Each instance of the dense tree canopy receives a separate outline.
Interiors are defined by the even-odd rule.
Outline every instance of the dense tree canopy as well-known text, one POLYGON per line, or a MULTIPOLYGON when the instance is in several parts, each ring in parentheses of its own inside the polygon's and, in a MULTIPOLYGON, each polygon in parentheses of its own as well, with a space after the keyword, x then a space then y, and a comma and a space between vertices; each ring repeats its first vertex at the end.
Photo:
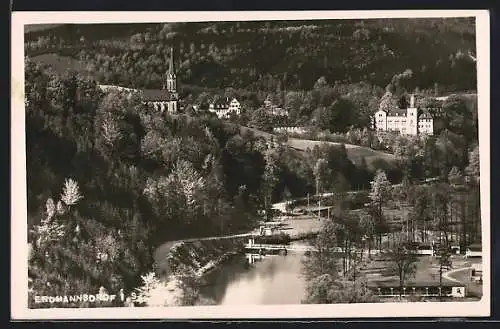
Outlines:
POLYGON ((417 86, 423 89, 434 89, 436 83, 447 89, 475 89, 475 63, 466 52, 475 49, 474 21, 467 18, 437 19, 382 19, 327 21, 217 22, 158 24, 63 25, 41 31, 32 31, 27 34, 26 50, 29 55, 45 52, 57 52, 80 59, 85 64, 82 68, 86 71, 95 73, 101 82, 137 87, 160 87, 168 64, 166 57, 170 46, 176 47, 179 77, 185 84, 221 88, 232 86, 237 88, 253 86, 254 90, 284 90, 313 89, 319 77, 332 84, 365 81, 383 87, 390 83, 394 92, 399 92, 400 87, 411 91, 417 86), (441 37, 435 38, 437 32, 441 37))

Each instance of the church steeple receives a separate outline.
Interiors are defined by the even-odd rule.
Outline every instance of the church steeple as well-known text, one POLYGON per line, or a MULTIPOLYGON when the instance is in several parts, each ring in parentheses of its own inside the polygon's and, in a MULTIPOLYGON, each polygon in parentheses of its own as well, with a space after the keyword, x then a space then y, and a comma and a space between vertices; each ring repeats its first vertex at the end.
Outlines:
MULTIPOLYGON (((166 89, 171 92, 175 92, 176 90, 176 77, 174 61, 174 51, 172 47, 170 49, 169 65, 168 68, 166 85, 166 89)), ((165 85, 164 88, 165 90, 165 85)))
POLYGON ((170 49, 169 67, 169 73, 173 75, 175 75, 174 57, 174 51, 172 46, 170 49))

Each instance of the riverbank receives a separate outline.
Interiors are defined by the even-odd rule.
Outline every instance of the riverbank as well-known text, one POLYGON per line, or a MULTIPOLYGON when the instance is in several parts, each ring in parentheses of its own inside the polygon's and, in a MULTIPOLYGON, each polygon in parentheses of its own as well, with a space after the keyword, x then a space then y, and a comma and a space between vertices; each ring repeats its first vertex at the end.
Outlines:
MULTIPOLYGON (((244 255, 244 245, 248 242, 248 238, 260 230, 256 230, 246 233, 223 236, 196 238, 166 242, 156 249, 154 256, 154 271, 159 279, 166 285, 172 305, 187 305, 183 297, 185 289, 178 280, 178 274, 192 276, 196 283, 198 289, 216 285, 214 282, 220 282, 220 276, 224 275, 226 266, 232 267, 233 260, 237 263, 246 259, 244 255)), ((325 219, 305 215, 289 218, 281 218, 281 231, 289 236, 290 241, 309 239, 319 232, 325 219)), ((212 303, 210 298, 204 295, 199 295, 201 303, 212 303)), ((245 269, 245 264, 239 264, 241 268, 245 269)), ((288 264, 294 268, 300 266, 288 264)), ((230 272, 225 275, 231 277, 230 272)))
POLYGON ((242 236, 237 236, 218 239, 212 239, 189 241, 182 241, 163 244, 155 253, 155 270, 161 277, 165 277, 181 268, 194 272, 198 278, 202 278, 206 274, 233 256, 243 252, 246 235, 242 236))
MULTIPOLYGON (((186 266, 196 272, 201 273, 214 267, 218 263, 235 253, 243 252, 243 246, 250 235, 258 233, 258 229, 250 232, 241 234, 217 237, 211 237, 167 242, 162 245, 156 250, 154 255, 155 265, 155 270, 160 276, 165 275, 174 267, 181 265, 186 266)), ((281 224, 280 231, 288 235, 291 241, 306 239, 317 234, 326 218, 319 218, 308 215, 294 217, 284 218, 280 220, 281 224)))
POLYGON ((223 265, 207 275, 206 284, 201 288, 201 292, 205 298, 213 300, 216 305, 226 305, 230 306, 241 305, 269 305, 300 304, 306 295, 306 282, 302 272, 302 264, 304 253, 295 251, 284 255, 267 255, 250 264, 244 255, 234 257, 223 265))

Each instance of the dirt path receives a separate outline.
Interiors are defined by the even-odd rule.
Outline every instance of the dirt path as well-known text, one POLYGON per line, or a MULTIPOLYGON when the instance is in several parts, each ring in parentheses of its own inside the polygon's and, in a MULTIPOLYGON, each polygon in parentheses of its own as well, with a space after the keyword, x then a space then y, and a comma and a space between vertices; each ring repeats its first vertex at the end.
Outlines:
POLYGON ((443 278, 445 278, 451 281, 464 284, 468 284, 468 282, 463 282, 452 277, 452 275, 457 273, 458 272, 464 271, 472 269, 472 267, 465 267, 463 268, 459 268, 448 271, 443 273, 443 278))
POLYGON ((464 267, 444 273, 443 276, 452 281, 461 283, 461 284, 465 285, 468 296, 477 298, 481 298, 483 294, 483 284, 478 284, 472 281, 470 281, 470 277, 469 272, 473 267, 464 267))

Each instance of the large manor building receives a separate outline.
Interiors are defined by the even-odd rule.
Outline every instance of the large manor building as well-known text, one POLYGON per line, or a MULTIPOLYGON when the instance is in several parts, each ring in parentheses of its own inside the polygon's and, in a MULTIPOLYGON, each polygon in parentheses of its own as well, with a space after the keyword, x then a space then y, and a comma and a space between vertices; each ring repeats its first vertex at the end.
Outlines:
POLYGON ((434 119, 426 109, 418 109, 415 105, 415 97, 413 94, 410 99, 410 105, 405 109, 400 109, 396 108, 386 111, 381 109, 375 113, 374 122, 374 127, 376 131, 394 131, 404 135, 414 135, 423 134, 432 135, 434 132, 434 119))

